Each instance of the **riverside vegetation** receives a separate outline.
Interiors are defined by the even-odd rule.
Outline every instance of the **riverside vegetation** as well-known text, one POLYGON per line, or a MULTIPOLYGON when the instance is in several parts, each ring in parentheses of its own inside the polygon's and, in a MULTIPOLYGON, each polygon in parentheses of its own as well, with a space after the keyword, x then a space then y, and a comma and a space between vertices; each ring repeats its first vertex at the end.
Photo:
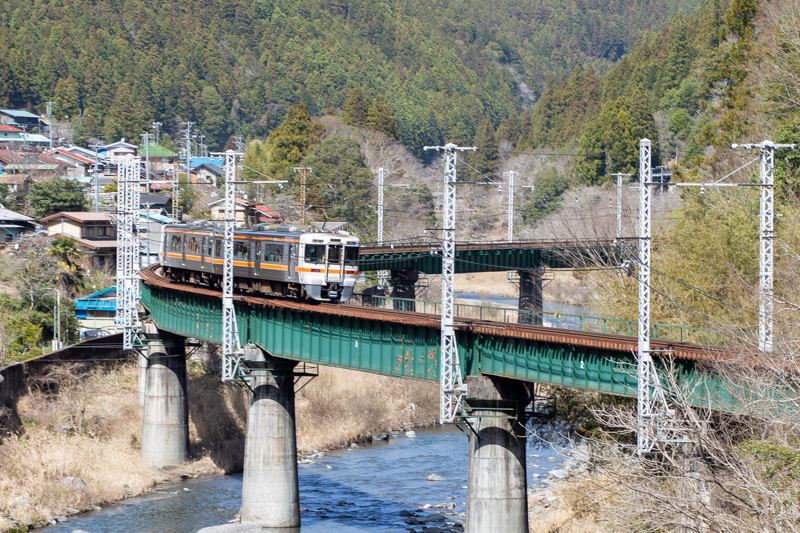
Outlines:
MULTIPOLYGON (((20 398, 16 408, 19 424, 13 432, 5 435, 0 446, 0 512, 10 518, 0 518, 0 529, 10 528, 12 519, 22 527, 44 525, 52 518, 76 513, 146 492, 158 483, 181 477, 192 477, 240 471, 242 467, 247 401, 246 394, 234 384, 225 384, 195 367, 188 376, 189 417, 192 460, 181 466, 161 469, 150 466, 140 456, 142 413, 137 401, 137 366, 126 363, 58 366, 33 380, 29 394, 20 398)), ((299 392, 296 403, 298 448, 301 452, 327 449, 365 440, 392 430, 432 424, 438 415, 438 390, 435 384, 394 379, 338 369, 320 367, 320 375, 299 392)))

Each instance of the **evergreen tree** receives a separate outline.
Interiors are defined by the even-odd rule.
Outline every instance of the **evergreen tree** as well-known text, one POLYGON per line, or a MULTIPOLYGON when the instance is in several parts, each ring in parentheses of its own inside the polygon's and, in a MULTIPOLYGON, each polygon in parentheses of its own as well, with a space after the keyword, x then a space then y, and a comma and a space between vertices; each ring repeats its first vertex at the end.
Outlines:
POLYGON ((365 125, 370 128, 384 133, 393 138, 398 139, 397 123, 395 115, 393 110, 386 101, 384 96, 379 93, 369 107, 365 125))
POLYGON ((364 126, 367 122, 369 107, 363 96, 362 91, 357 86, 349 92, 344 102, 342 118, 348 124, 358 126, 364 126))
POLYGON ((469 174, 475 179, 480 179, 493 180, 495 177, 495 170, 499 157, 499 150, 495 131, 489 119, 484 115, 479 125, 473 141, 473 146, 477 147, 477 151, 468 152, 467 157, 467 161, 474 169, 469 174))
POLYGON ((302 164, 314 168, 313 174, 309 174, 307 200, 308 205, 326 206, 323 211, 317 211, 322 218, 328 217, 332 220, 350 222, 367 229, 374 222, 374 211, 367 206, 373 200, 374 190, 372 183, 373 177, 371 171, 366 167, 366 163, 357 141, 347 138, 333 136, 327 138, 307 157, 303 159, 302 164))
POLYGON ((201 131, 206 135, 207 143, 211 149, 218 150, 222 148, 227 140, 233 133, 234 126, 230 114, 227 109, 222 98, 213 86, 208 85, 203 88, 201 98, 201 106, 203 117, 200 126, 201 131))
POLYGON ((127 137, 133 139, 137 138, 139 131, 143 130, 145 121, 140 110, 137 102, 133 99, 129 85, 126 83, 121 83, 118 87, 112 103, 108 111, 104 129, 107 136, 111 139, 117 139, 121 137, 127 137))
POLYGON ((54 98, 56 105, 57 115, 62 116, 77 117, 81 110, 78 91, 73 77, 71 75, 66 78, 59 79, 55 86, 54 98))
POLYGON ((32 217, 39 219, 63 211, 83 211, 86 206, 86 197, 79 183, 73 180, 64 178, 57 178, 33 184, 26 198, 26 202, 30 206, 28 211, 32 217))
POLYGON ((513 151, 516 147, 520 134, 517 118, 513 115, 509 115, 501 121, 496 133, 499 150, 506 153, 513 151))
POLYGON ((289 167, 299 164, 303 157, 309 153, 312 147, 319 143, 324 133, 324 127, 317 122, 313 122, 305 104, 301 103, 289 108, 282 124, 274 129, 267 140, 272 157, 269 167, 271 175, 275 175, 289 167))
POLYGON ((731 0, 730 6, 725 18, 728 28, 742 38, 749 36, 752 31, 753 22, 758 11, 758 0, 731 0))
POLYGON ((598 119, 586 126, 583 130, 577 151, 578 155, 573 168, 573 172, 579 182, 588 185, 593 185, 598 183, 606 173, 606 160, 605 147, 603 141, 603 131, 602 122, 598 119))

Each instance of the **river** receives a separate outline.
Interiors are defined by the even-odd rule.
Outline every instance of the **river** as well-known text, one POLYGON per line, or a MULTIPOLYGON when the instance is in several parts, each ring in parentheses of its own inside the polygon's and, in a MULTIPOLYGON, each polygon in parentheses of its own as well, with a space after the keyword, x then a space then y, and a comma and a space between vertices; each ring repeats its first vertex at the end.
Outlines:
MULTIPOLYGON (((415 438, 398 435, 388 440, 365 444, 356 449, 335 450, 309 464, 299 464, 300 501, 303 533, 407 532, 410 526, 405 523, 401 511, 413 511, 426 504, 456 504, 451 512, 464 513, 468 458, 468 441, 465 435, 451 425, 417 432, 415 438), (443 477, 446 481, 426 481, 430 473, 443 477)), ((190 533, 204 527, 227 523, 237 513, 241 504, 242 475, 237 474, 173 482, 161 485, 152 493, 124 501, 43 529, 47 533, 70 533, 79 529, 89 533, 126 532, 190 533)), ((545 489, 545 473, 556 468, 563 459, 548 445, 530 438, 528 446, 528 483, 532 488, 545 489)), ((463 519, 463 515, 449 518, 454 521, 463 519)))

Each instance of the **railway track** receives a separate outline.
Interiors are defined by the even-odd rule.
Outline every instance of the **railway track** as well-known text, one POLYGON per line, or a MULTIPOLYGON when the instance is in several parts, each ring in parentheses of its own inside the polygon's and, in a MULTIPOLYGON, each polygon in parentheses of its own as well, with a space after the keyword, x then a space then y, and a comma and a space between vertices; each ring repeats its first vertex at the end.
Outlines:
MULTIPOLYGON (((455 330, 506 338, 532 340, 546 343, 561 344, 636 354, 638 347, 637 337, 559 329, 549 327, 507 323, 476 319, 456 318, 455 330)), ((285 298, 275 298, 245 294, 234 294, 234 300, 248 305, 277 308, 386 322, 400 323, 419 327, 440 329, 440 317, 436 315, 343 304, 315 303, 285 298)), ((656 356, 668 354, 677 359, 712 362, 727 359, 737 359, 733 354, 739 350, 678 342, 651 340, 651 348, 656 356)), ((221 290, 172 281, 160 275, 157 264, 140 271, 139 275, 147 285, 183 292, 208 296, 222 300, 221 290)))

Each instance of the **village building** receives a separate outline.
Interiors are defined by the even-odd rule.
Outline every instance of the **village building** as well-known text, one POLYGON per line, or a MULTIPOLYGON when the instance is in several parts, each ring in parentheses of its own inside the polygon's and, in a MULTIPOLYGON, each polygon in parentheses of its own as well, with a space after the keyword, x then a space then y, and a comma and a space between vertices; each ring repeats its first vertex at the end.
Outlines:
POLYGON ((116 228, 112 225, 110 215, 106 212, 62 212, 51 215, 41 220, 46 229, 49 236, 63 235, 75 239, 78 245, 78 249, 84 256, 83 264, 86 268, 92 270, 109 270, 115 267, 117 248, 116 228))

